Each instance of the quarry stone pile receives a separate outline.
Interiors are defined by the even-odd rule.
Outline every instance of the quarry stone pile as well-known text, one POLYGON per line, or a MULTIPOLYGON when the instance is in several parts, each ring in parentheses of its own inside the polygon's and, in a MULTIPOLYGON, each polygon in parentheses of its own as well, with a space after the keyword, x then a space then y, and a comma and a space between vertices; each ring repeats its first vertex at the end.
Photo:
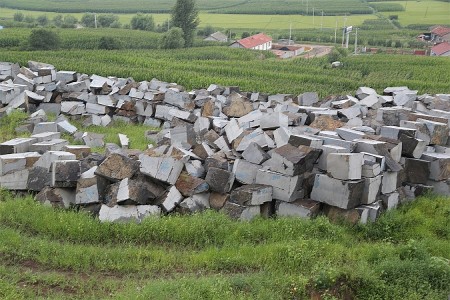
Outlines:
POLYGON ((136 82, 132 79, 81 74, 74 71, 58 71, 52 65, 30 61, 27 67, 11 63, 0 63, 0 118, 18 109, 29 113, 29 119, 15 130, 23 136, 0 143, 0 188, 33 193, 38 201, 57 207, 78 207, 92 212, 102 221, 129 221, 140 222, 147 217, 173 213, 193 213, 213 208, 239 220, 250 220, 256 217, 287 216, 311 218, 323 213, 332 219, 343 218, 355 223, 374 221, 383 212, 430 191, 450 197, 450 94, 422 95, 405 87, 388 87, 380 94, 370 87, 360 87, 354 95, 332 96, 320 100, 317 93, 267 95, 259 92, 241 92, 238 86, 224 87, 213 84, 206 89, 186 91, 182 86, 157 80, 136 82), (119 134, 120 145, 106 143, 103 135, 82 130, 89 125, 107 126, 116 121, 152 126, 142 138, 149 140, 149 148, 143 151, 131 149, 132 143, 126 135, 119 134), (80 145, 72 145, 62 137, 68 134, 80 145), (95 153, 92 148, 104 147, 104 154, 95 153), (81 128, 74 127, 72 119, 82 124, 81 128), (56 121, 49 121, 49 115, 56 116, 56 121))

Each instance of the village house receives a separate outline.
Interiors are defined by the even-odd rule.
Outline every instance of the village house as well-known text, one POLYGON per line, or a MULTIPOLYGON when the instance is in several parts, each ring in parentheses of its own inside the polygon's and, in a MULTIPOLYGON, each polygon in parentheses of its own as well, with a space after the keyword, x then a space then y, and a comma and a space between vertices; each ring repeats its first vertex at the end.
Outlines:
POLYGON ((204 41, 224 42, 228 42, 228 37, 224 34, 219 31, 218 31, 214 33, 213 33, 204 39, 204 41))
POLYGON ((437 26, 431 29, 431 41, 435 43, 448 42, 450 42, 450 28, 442 26, 437 26))
POLYGON ((274 44, 271 51, 279 58, 291 58, 299 55, 303 53, 304 53, 305 49, 304 47, 293 46, 287 45, 274 44))
POLYGON ((230 45, 230 47, 235 48, 243 48, 257 50, 268 50, 272 49, 272 38, 268 36, 263 33, 260 33, 255 35, 244 38, 235 42, 230 45))
POLYGON ((442 42, 432 47, 430 55, 433 56, 450 56, 450 42, 442 42))

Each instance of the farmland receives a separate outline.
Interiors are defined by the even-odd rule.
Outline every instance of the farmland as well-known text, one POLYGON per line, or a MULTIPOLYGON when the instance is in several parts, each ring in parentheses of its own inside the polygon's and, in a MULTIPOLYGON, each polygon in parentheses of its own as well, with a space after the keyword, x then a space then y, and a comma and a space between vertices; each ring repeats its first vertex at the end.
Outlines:
POLYGON ((188 88, 203 88, 212 83, 227 85, 238 85, 244 90, 271 93, 299 93, 307 91, 318 91, 323 97, 330 94, 354 92, 361 85, 367 85, 380 90, 390 85, 406 85, 423 93, 444 92, 448 89, 448 82, 442 81, 448 74, 450 61, 445 58, 374 55, 342 58, 346 67, 339 69, 331 69, 326 58, 314 60, 304 60, 300 59, 285 61, 276 60, 270 53, 264 55, 246 50, 237 50, 224 47, 207 47, 166 51, 162 50, 108 51, 91 50, 53 51, 34 51, 30 52, 10 51, 0 51, 0 61, 9 61, 25 63, 29 60, 34 60, 50 62, 62 70, 75 70, 89 74, 93 73, 106 76, 113 74, 122 77, 132 77, 136 80, 149 80, 155 77, 161 80, 180 83, 188 88))

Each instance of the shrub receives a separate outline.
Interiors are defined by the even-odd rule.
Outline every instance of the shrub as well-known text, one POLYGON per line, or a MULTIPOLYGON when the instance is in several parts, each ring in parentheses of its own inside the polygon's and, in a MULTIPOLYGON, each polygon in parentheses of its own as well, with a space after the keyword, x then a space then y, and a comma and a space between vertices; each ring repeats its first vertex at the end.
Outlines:
POLYGON ((49 30, 43 29, 36 29, 31 31, 31 33, 28 39, 28 43, 29 47, 33 50, 46 50, 55 49, 59 47, 60 43, 60 39, 57 33, 49 30))
POLYGON ((98 48, 100 49, 109 50, 120 49, 121 47, 120 41, 112 37, 108 37, 104 36, 105 37, 101 37, 99 41, 99 45, 98 48))
POLYGON ((132 29, 141 30, 152 31, 155 29, 155 25, 153 17, 150 15, 145 15, 141 13, 139 13, 133 17, 131 21, 131 27, 132 29))
POLYGON ((184 47, 185 43, 183 36, 183 33, 181 29, 182 28, 174 27, 171 29, 165 34, 161 37, 160 44, 160 48, 165 49, 175 49, 184 47))
POLYGON ((23 22, 25 17, 23 13, 19 12, 16 12, 13 17, 14 21, 19 22, 23 22))

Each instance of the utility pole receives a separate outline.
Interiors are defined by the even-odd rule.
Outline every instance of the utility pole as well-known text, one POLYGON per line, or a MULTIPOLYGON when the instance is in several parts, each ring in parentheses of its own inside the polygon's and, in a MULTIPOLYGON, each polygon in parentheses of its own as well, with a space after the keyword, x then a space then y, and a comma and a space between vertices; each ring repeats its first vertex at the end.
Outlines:
POLYGON ((321 32, 323 29, 323 18, 324 14, 322 9, 321 22, 321 32))
POLYGON ((355 49, 354 53, 356 56, 357 52, 357 44, 358 32, 358 28, 356 28, 355 37, 355 49))
POLYGON ((338 22, 336 17, 335 29, 334 40, 335 45, 337 42, 337 28, 338 22))
POLYGON ((313 27, 315 27, 315 9, 313 6, 313 27))
POLYGON ((94 13, 94 18, 95 28, 97 28, 97 15, 98 14, 94 13))
POLYGON ((292 31, 292 21, 290 24, 289 39, 288 45, 291 45, 292 31))
POLYGON ((167 22, 167 31, 171 30, 170 29, 170 21, 168 17, 167 22))
POLYGON ((350 33, 352 30, 352 26, 349 26, 349 27, 345 29, 346 33, 346 44, 345 48, 349 49, 348 48, 349 44, 349 39, 350 33))
POLYGON ((342 47, 344 47, 345 36, 346 30, 346 23, 347 19, 345 16, 344 20, 344 24, 343 28, 344 26, 342 37, 342 47))

